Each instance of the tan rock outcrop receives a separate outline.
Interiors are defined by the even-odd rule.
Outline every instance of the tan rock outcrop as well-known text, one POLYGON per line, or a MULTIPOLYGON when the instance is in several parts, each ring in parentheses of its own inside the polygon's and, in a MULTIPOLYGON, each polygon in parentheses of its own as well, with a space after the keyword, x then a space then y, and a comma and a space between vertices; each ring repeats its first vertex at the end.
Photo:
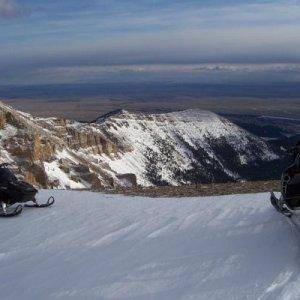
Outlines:
POLYGON ((1 130, 4 129, 5 123, 6 125, 6 120, 5 113, 2 111, 0 111, 0 128, 1 130))
POLYGON ((36 186, 47 188, 60 186, 59 178, 48 180, 48 176, 45 170, 45 163, 57 162, 59 169, 74 182, 87 184, 94 189, 115 185, 111 169, 107 174, 108 164, 97 165, 98 160, 97 156, 106 155, 109 157, 116 157, 118 153, 131 150, 122 144, 118 144, 118 141, 105 133, 101 132, 96 124, 80 123, 61 118, 35 118, 27 114, 22 113, 0 103, 0 129, 5 129, 7 124, 8 132, 4 137, 0 139, 0 148, 4 149, 10 155, 14 161, 15 166, 19 169, 20 177, 36 186), (71 159, 66 159, 58 158, 58 152, 63 152, 74 157, 71 159), (85 159, 86 155, 90 159, 85 159))

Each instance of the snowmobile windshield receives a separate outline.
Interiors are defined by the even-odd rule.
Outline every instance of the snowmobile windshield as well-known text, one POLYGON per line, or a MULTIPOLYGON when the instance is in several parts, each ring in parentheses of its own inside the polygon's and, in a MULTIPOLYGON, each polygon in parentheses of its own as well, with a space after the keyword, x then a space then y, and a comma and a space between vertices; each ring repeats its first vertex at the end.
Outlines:
POLYGON ((17 180, 13 173, 7 168, 5 167, 0 167, 0 184, 2 183, 9 182, 13 182, 17 180))

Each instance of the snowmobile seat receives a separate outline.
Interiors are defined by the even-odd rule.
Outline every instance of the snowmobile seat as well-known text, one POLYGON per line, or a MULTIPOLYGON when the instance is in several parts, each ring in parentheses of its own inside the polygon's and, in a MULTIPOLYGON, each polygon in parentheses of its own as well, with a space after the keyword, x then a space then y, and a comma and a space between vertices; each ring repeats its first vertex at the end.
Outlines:
POLYGON ((6 164, 2 164, 1 166, 0 164, 0 185, 6 182, 18 181, 17 180, 17 179, 13 173, 8 169, 6 164))
POLYGON ((30 184, 23 181, 17 179, 10 169, 7 168, 6 165, 0 165, 0 201, 4 202, 10 205, 17 203, 21 203, 31 201, 33 201, 38 191, 30 184))

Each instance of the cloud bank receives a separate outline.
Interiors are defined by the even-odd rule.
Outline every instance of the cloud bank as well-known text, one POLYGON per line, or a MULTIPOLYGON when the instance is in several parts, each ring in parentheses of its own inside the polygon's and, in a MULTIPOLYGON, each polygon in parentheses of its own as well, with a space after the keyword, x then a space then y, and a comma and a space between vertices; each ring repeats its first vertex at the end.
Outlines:
POLYGON ((96 66, 43 67, 32 70, 20 72, 16 75, 12 72, 5 73, 0 79, 0 85, 6 83, 9 79, 11 84, 19 85, 26 84, 30 85, 41 84, 65 84, 88 83, 121 83, 128 82, 141 83, 145 82, 170 83, 177 83, 222 84, 242 84, 287 83, 300 82, 300 64, 285 63, 269 64, 242 64, 204 63, 202 64, 161 64, 139 65, 118 65, 96 66))
MULTIPOLYGON (((285 68, 279 72, 275 70, 262 70, 256 67, 252 73, 245 66, 239 70, 221 66, 220 63, 237 64, 263 64, 285 63, 296 64, 300 63, 300 8, 298 0, 203 0, 199 1, 191 0, 96 0, 90 1, 74 0, 70 1, 52 0, 22 0, 22 5, 30 10, 30 18, 15 19, 22 14, 23 9, 12 0, 0 0, 0 24, 1 28, 0 43, 0 71, 2 75, 1 83, 21 82, 24 77, 24 82, 35 81, 52 82, 58 78, 62 81, 99 80, 111 80, 111 66, 120 66, 114 69, 115 78, 127 78, 138 79, 138 74, 144 78, 159 78, 168 75, 172 68, 150 68, 145 66, 171 65, 175 66, 191 64, 197 66, 204 63, 217 63, 218 72, 205 70, 199 73, 192 69, 185 73, 186 78, 206 77, 212 80, 226 78, 225 73, 229 73, 231 79, 237 74, 275 74, 289 73, 288 80, 295 80, 297 71, 285 68), (139 73, 135 71, 136 66, 142 66, 147 71, 139 73)), ((173 74, 183 74, 182 68, 176 67, 173 74)))

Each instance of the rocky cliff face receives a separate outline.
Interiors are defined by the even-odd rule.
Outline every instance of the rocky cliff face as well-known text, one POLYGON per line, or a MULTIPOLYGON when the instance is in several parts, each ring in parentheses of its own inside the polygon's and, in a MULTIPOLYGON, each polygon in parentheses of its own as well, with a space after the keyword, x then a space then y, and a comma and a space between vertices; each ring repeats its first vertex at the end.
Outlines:
POLYGON ((2 161, 11 163, 16 172, 22 178, 40 187, 73 188, 91 188, 98 189, 106 187, 123 186, 133 186, 137 184, 144 186, 159 185, 175 185, 193 182, 228 181, 240 179, 259 179, 273 176, 265 171, 265 166, 278 158, 277 156, 264 141, 242 129, 225 119, 211 113, 198 110, 191 110, 166 114, 148 115, 136 114, 123 111, 115 112, 102 117, 91 123, 81 123, 70 120, 54 118, 37 118, 0 103, 0 157, 2 161))

